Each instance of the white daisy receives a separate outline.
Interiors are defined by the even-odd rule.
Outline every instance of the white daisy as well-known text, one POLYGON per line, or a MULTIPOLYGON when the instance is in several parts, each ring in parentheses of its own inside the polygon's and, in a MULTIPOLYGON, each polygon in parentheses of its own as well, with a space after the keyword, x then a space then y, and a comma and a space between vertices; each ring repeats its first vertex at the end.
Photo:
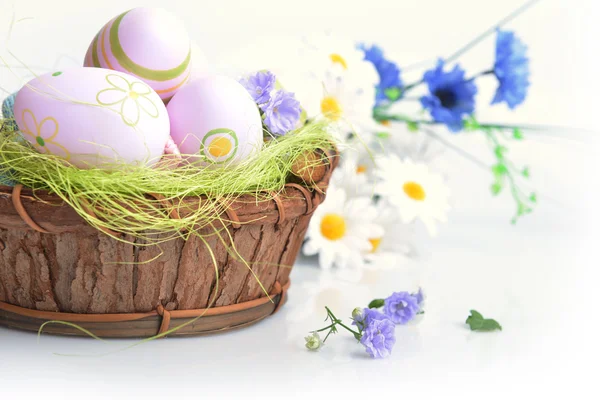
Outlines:
POLYGON ((405 123, 391 123, 389 127, 389 133, 386 138, 381 138, 381 144, 387 154, 396 154, 403 159, 410 159, 417 162, 422 162, 429 163, 443 152, 444 148, 439 142, 435 141, 423 132, 410 130, 405 123))
POLYGON ((378 269, 392 269, 405 263, 408 259, 416 256, 416 248, 413 243, 415 238, 414 223, 407 224, 402 222, 399 217, 397 210, 383 201, 377 206, 378 212, 375 222, 382 226, 383 230, 383 234, 378 237, 373 237, 369 239, 372 247, 364 256, 369 266, 378 269))
POLYGON ((323 34, 305 37, 299 51, 299 58, 308 72, 304 83, 298 82, 293 88, 309 116, 323 115, 337 125, 346 132, 355 132, 372 122, 371 111, 374 103, 377 78, 376 72, 370 64, 364 60, 364 54, 350 41, 337 39, 331 35, 323 34), (320 96, 314 95, 321 92, 320 96))
POLYGON ((348 199, 343 189, 330 186, 328 190, 326 201, 317 208, 311 220, 307 234, 307 240, 303 248, 304 255, 319 255, 319 263, 322 268, 328 269, 335 265, 340 268, 363 266, 362 254, 372 248, 369 238, 381 236, 382 228, 374 222, 377 212, 369 197, 360 197, 348 199))
POLYGON ((373 181, 374 161, 366 154, 358 150, 363 146, 359 144, 359 148, 355 151, 355 149, 349 149, 342 155, 340 163, 332 175, 332 184, 336 187, 344 189, 349 197, 364 196, 372 197, 374 194, 374 179, 373 181))
POLYGON ((376 186, 376 192, 397 208, 401 219, 404 223, 412 223, 416 218, 422 221, 432 236, 437 235, 436 220, 444 223, 447 219, 446 214, 450 208, 448 202, 449 190, 439 175, 431 173, 427 165, 418 163, 414 163, 410 160, 403 161, 397 156, 392 154, 378 160, 378 168, 375 173, 380 180, 376 186))

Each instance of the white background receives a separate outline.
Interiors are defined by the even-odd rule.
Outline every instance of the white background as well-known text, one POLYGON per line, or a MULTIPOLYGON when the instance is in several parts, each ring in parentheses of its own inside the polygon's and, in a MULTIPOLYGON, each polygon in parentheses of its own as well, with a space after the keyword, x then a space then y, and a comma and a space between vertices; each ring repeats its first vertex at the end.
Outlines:
MULTIPOLYGON (((597 392, 597 343, 598 221, 597 130, 599 81, 598 68, 599 8, 594 0, 544 0, 509 25, 529 46, 533 83, 526 103, 512 114, 503 107, 481 107, 480 120, 546 124, 571 127, 546 134, 529 134, 526 141, 511 146, 511 155, 518 163, 531 165, 533 186, 539 193, 540 203, 533 214, 512 227, 509 222, 514 206, 509 197, 492 198, 489 194, 490 174, 447 150, 442 159, 453 194, 450 220, 436 239, 421 238, 422 257, 395 271, 368 273, 360 284, 329 283, 309 260, 300 260, 293 273, 289 303, 276 316, 245 330, 210 337, 160 340, 105 357, 61 357, 54 352, 82 355, 103 353, 135 343, 131 341, 114 341, 107 345, 90 340, 43 337, 38 346, 35 335, 0 328, 0 398, 19 399, 33 394, 47 398, 176 398, 233 397, 256 398, 317 398, 353 393, 370 396, 441 398, 522 398, 552 394, 568 396, 597 392), (389 360, 369 360, 350 338, 335 337, 318 353, 305 352, 302 336, 322 323, 322 306, 326 303, 343 315, 374 297, 384 296, 395 290, 410 290, 421 284, 428 294, 426 315, 419 323, 397 329, 398 344, 389 360), (505 328, 501 333, 480 334, 470 332, 463 323, 471 307, 499 320, 505 328)), ((402 65, 447 55, 523 3, 515 0, 281 1, 115 1, 16 0, 0 2, 0 32, 5 38, 14 7, 16 18, 33 17, 17 24, 0 54, 13 67, 19 63, 9 52, 38 72, 79 63, 96 31, 114 15, 139 5, 163 6, 179 16, 215 71, 230 72, 245 68, 290 68, 289 45, 301 35, 328 29, 341 38, 379 43, 402 65)), ((493 39, 488 39, 459 61, 474 72, 488 67, 493 57, 493 39)), ((479 137, 460 135, 449 139, 491 163, 490 151, 479 137)), ((6 68, 0 68, 0 86, 9 92, 18 89, 22 81, 6 68)), ((490 98, 493 87, 481 87, 481 105, 490 98)), ((27 80, 27 71, 12 68, 27 80)))

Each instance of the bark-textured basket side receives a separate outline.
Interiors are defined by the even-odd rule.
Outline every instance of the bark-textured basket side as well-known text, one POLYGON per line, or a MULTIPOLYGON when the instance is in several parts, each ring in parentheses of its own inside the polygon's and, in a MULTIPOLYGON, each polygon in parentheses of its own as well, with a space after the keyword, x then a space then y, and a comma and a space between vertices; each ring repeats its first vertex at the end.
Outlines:
MULTIPOLYGON (((229 235, 222 233, 225 242, 207 228, 205 238, 217 262, 218 278, 210 253, 200 238, 192 236, 188 241, 178 238, 154 246, 136 246, 130 243, 133 238, 124 237, 125 242, 118 241, 92 227, 68 205, 62 203, 58 196, 23 189, 15 200, 15 189, 0 186, 0 302, 27 309, 51 312, 87 314, 149 313, 158 310, 174 311, 226 307, 267 297, 259 282, 269 294, 288 284, 290 271, 299 251, 313 211, 324 199, 324 192, 338 157, 333 153, 320 173, 323 177, 315 184, 289 183, 275 199, 258 200, 250 195, 243 195, 230 205, 222 217, 232 222, 224 223, 233 243, 229 242, 229 235), (240 257, 233 256, 230 248, 235 248, 240 257), (39 233, 39 228, 50 233, 39 233)), ((0 311, 0 323, 7 323, 16 314, 0 311)), ((193 207, 204 199, 188 197, 185 204, 193 207)), ((237 318, 238 325, 251 322, 237 318)), ((279 300, 283 301, 284 293, 277 293, 279 300)))

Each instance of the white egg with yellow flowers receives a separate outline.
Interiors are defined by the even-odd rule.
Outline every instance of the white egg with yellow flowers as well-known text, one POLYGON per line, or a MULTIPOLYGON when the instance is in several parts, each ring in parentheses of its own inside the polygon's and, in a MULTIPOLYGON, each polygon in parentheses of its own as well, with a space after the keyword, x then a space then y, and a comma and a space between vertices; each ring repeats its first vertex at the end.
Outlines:
POLYGON ((191 82, 179 90, 168 104, 167 108, 169 115, 172 138, 179 147, 182 154, 187 155, 194 162, 199 161, 207 164, 226 165, 234 165, 246 159, 260 150, 263 144, 262 120, 257 106, 244 87, 234 79, 222 76, 210 76, 191 82))
POLYGON ((166 107, 156 92, 145 83, 134 77, 120 72, 104 69, 78 67, 46 74, 32 80, 17 93, 14 106, 14 118, 22 135, 39 152, 61 158, 80 168, 93 168, 114 169, 123 164, 151 166, 159 161, 169 138, 169 120, 166 107))

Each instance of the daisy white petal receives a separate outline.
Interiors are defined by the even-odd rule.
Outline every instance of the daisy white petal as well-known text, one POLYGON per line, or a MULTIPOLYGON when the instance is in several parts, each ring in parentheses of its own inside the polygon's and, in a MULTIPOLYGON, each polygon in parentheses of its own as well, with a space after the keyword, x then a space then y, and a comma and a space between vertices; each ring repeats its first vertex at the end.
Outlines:
POLYGON ((445 222, 446 214, 449 209, 448 198, 450 192, 439 176, 429 171, 427 165, 420 163, 415 163, 409 159, 403 161, 397 155, 390 155, 385 157, 378 163, 379 169, 376 174, 379 179, 376 190, 386 201, 395 206, 402 221, 409 223, 416 219, 421 220, 432 235, 436 233, 435 222, 445 222))

